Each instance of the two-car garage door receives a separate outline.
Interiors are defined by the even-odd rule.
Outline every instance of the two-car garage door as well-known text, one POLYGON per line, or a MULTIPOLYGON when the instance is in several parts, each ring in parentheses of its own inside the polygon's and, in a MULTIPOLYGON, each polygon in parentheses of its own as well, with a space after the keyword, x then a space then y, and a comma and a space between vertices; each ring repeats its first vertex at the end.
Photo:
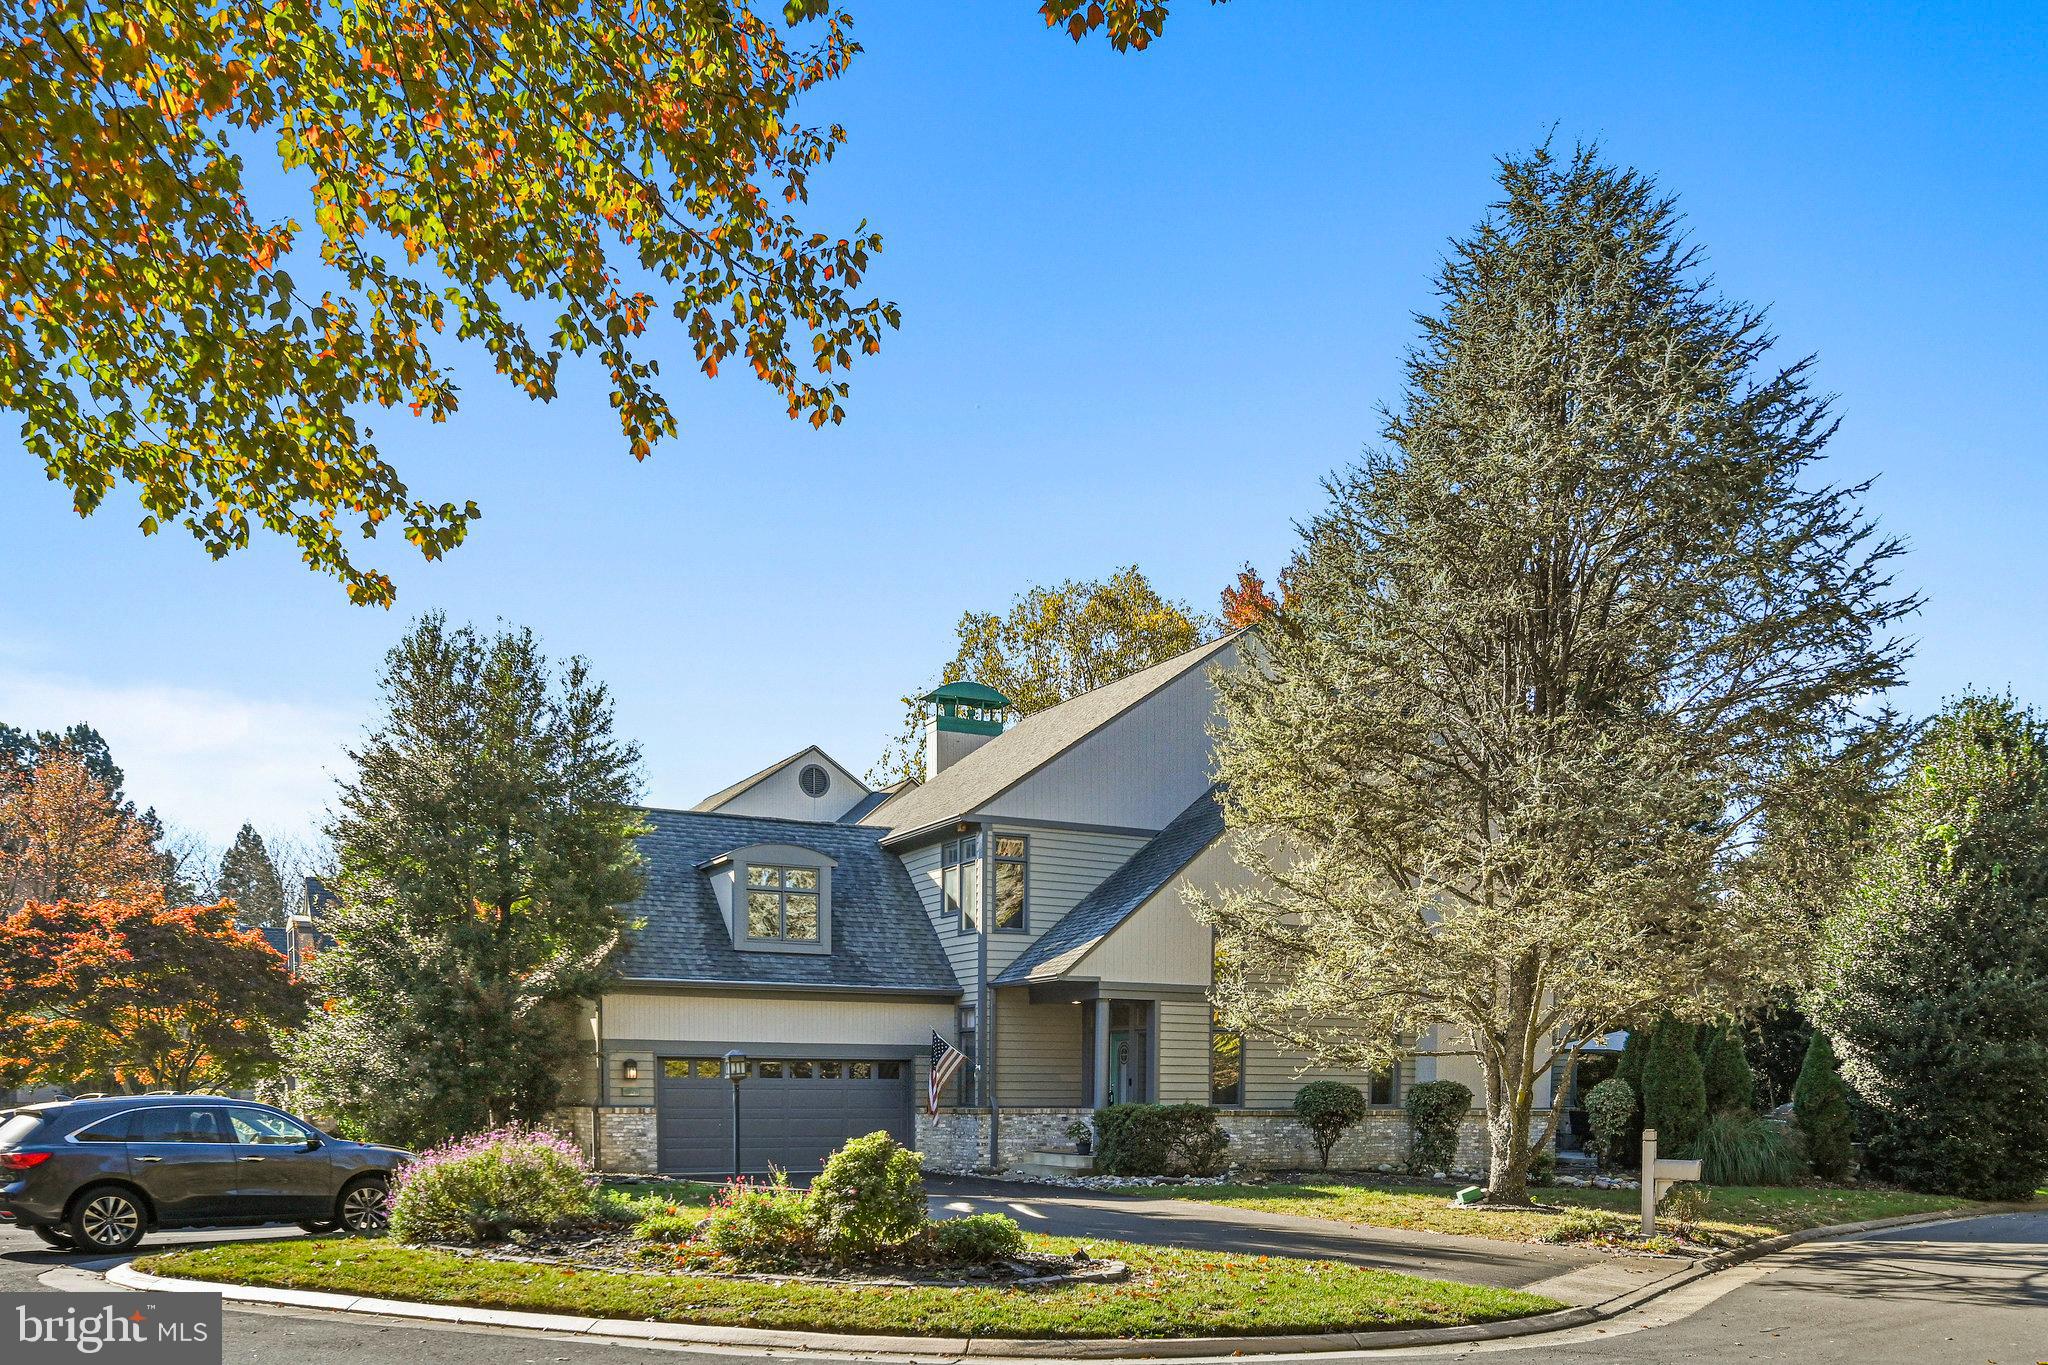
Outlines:
MULTIPOLYGON (((907 1145, 912 1141, 909 1061, 857 1059, 824 1055, 792 1055, 751 1061, 751 1074, 739 1084, 742 1170, 757 1173, 775 1167, 799 1176, 814 1174, 827 1156, 849 1138, 884 1129, 907 1145)), ((659 1169, 666 1173, 729 1173, 732 1168, 733 1084, 723 1078, 721 1059, 710 1056, 663 1058, 657 1081, 659 1169)))

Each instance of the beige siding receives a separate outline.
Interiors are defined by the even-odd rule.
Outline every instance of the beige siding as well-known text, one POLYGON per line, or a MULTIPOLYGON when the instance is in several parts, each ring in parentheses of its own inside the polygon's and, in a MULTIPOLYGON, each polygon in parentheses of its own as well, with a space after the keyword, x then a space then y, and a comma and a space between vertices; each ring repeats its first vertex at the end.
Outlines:
POLYGON ((1208 1103, 1210 1096, 1209 1054, 1210 1048, 1210 1007, 1204 1001, 1164 1000, 1157 1005, 1158 1050, 1157 1099, 1163 1103, 1208 1103))
POLYGON ((1008 989, 996 992, 995 1021, 997 1047, 996 1063, 998 1098, 1003 1106, 1057 1106, 1083 1103, 1082 1010, 1087 1007, 1067 1002, 1033 1004, 1025 990, 1008 989))
MULTIPOLYGON (((1330 1080, 1346 1083, 1367 1091, 1370 1077, 1365 1072, 1312 1065, 1303 1055, 1284 1048, 1269 1039, 1249 1035, 1244 1042, 1245 1106, 1251 1108, 1288 1108, 1301 1087, 1313 1081, 1330 1080)), ((1394 1097, 1397 1106, 1403 1097, 1398 1089, 1394 1097)), ((1401 1072, 1408 1073, 1413 1068, 1405 1063, 1401 1072)))
MULTIPOLYGON (((996 835, 1020 835, 1028 838, 1027 934, 989 933, 989 971, 992 979, 1024 952, 1026 948, 1105 880, 1147 842, 1146 837, 1095 832, 995 825, 996 835)), ((985 895, 985 904, 993 900, 992 879, 985 895)))
POLYGON ((1212 966, 1212 935, 1208 927, 1197 922, 1179 894, 1179 882, 1169 884, 1070 968, 1067 974, 1082 979, 1152 985, 1182 985, 1206 989, 1210 985, 1212 966))
POLYGON ((623 993, 606 997, 604 1023, 607 1037, 680 1043, 799 1043, 817 1046, 840 1044, 852 1046, 928 1044, 932 1029, 951 1037, 954 1017, 954 1003, 941 999, 782 996, 729 993, 666 992, 662 993, 623 993))
POLYGON ((815 747, 766 778, 713 809, 722 814, 826 822, 837 820, 868 794, 868 789, 856 776, 815 747), (805 767, 813 762, 824 769, 831 781, 826 791, 817 798, 803 792, 798 778, 805 767))

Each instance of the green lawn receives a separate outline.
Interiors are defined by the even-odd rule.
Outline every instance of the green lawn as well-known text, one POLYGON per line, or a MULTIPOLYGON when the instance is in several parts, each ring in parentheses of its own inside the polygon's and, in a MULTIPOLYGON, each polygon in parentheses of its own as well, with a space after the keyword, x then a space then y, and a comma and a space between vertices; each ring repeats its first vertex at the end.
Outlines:
MULTIPOLYGON (((386 1241, 335 1237, 234 1243, 143 1258, 138 1268, 167 1276, 473 1306, 670 1322, 897 1335, 1032 1337, 1180 1337, 1436 1327, 1508 1319, 1559 1309, 1556 1301, 1514 1291, 1454 1284, 1333 1263, 1090 1242, 1093 1253, 1126 1261, 1134 1272, 1126 1282, 1031 1290, 991 1287, 903 1288, 760 1282, 701 1276, 663 1277, 495 1262, 398 1246, 386 1241)), ((1071 1252, 1076 1241, 1033 1236, 1034 1250, 1071 1252)))
MULTIPOLYGON (((1551 1213, 1465 1209, 1451 1206, 1446 1188, 1333 1180, 1310 1183, 1171 1187, 1137 1192, 1138 1197, 1188 1199, 1272 1212, 1327 1218, 1354 1224, 1521 1241, 1539 1241, 1557 1219, 1551 1213)), ((1717 1187, 1679 1186, 1680 1209, 1706 1242, 1727 1246, 1812 1227, 1950 1209, 1965 1211, 1978 1206, 1969 1200, 1892 1190, 1806 1187, 1717 1187), (1698 1211, 1682 1209, 1684 1201, 1700 1204, 1698 1211)), ((1603 1190, 1559 1187, 1531 1191, 1537 1202, 1610 1213, 1617 1232, 1633 1226, 1640 1196, 1635 1190, 1603 1190)), ((1675 1219, 1659 1219, 1667 1228, 1675 1219)))

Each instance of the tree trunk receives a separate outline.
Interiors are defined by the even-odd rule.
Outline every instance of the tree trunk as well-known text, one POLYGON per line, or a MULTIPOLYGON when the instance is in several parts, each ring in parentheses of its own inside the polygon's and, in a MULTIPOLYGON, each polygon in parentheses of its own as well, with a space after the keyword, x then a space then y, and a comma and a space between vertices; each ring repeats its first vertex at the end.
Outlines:
POLYGON ((1486 1120, 1489 1142, 1487 1201, 1494 1204, 1530 1205, 1527 1182, 1531 1151, 1530 1135, 1533 1103, 1533 1087, 1528 1068, 1512 1055, 1503 1057, 1481 1056, 1486 1092, 1486 1120))

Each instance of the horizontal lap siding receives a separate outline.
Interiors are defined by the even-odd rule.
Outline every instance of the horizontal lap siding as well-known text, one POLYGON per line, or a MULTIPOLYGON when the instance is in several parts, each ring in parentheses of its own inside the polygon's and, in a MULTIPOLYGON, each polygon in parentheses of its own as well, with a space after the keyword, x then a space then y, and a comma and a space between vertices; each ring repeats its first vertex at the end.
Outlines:
POLYGON ((1157 1097, 1161 1103, 1209 1103, 1210 1008, 1206 1003, 1198 1001, 1164 1000, 1158 1003, 1158 1062, 1157 1097))
POLYGON ((1007 828, 995 825, 997 835, 1020 835, 1029 839, 1027 934, 995 933, 989 934, 989 970, 992 977, 1000 973, 1033 942, 1105 880, 1147 842, 1147 837, 1041 828, 1007 828))
POLYGON ((621 993, 606 998, 604 1022, 606 1037, 680 1043, 785 1043, 807 1045, 828 1055, 830 1044, 928 1046, 932 1029, 950 1034, 954 1011, 951 1001, 852 997, 812 998, 788 996, 674 992, 670 993, 621 993))
POLYGON ((1025 990, 1011 989, 996 993, 995 1023, 998 1046, 996 1064, 998 1099, 1005 1106, 1046 1106, 1077 1105, 1083 1102, 1081 1006, 1066 1002, 1032 1004, 1025 990))
MULTIPOLYGON (((1283 1047, 1270 1039, 1252 1035, 1245 1039, 1245 1105, 1251 1108, 1288 1108, 1300 1088, 1314 1081, 1331 1080, 1353 1085, 1368 1093, 1369 1074, 1361 1071, 1314 1065, 1302 1054, 1283 1047)), ((1404 1063, 1394 1098, 1398 1106, 1409 1079, 1412 1063, 1404 1063)))

